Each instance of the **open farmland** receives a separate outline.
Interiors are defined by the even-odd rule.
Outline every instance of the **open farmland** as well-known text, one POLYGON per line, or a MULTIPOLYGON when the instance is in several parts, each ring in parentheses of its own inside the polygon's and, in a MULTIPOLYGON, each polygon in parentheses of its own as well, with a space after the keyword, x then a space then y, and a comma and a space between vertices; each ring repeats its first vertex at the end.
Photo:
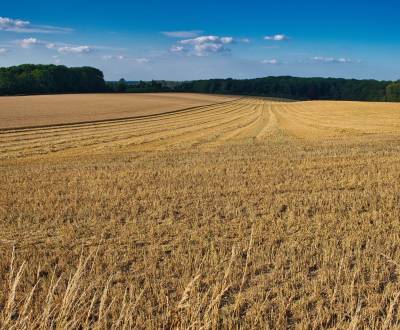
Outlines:
MULTIPOLYGON (((258 98, 231 98, 205 99, 192 109, 193 104, 160 109, 119 111, 114 98, 112 112, 103 111, 97 117, 93 109, 87 119, 79 116, 79 110, 73 110, 76 119, 63 126, 58 118, 42 123, 38 117, 31 123, 9 125, 1 120, 0 145, 0 325, 5 328, 140 328, 242 328, 299 329, 328 328, 350 329, 398 327, 400 290, 400 104, 348 102, 281 102, 258 98), (45 127, 9 129, 13 126, 36 126, 58 124, 45 127), (110 112, 119 114, 126 111, 131 115, 107 117, 110 112)), ((143 95, 123 95, 122 104, 134 103, 143 95)), ((51 106, 46 106, 46 114, 51 117, 51 106)))
POLYGON ((171 111, 220 102, 232 99, 231 97, 187 93, 183 94, 173 93, 162 93, 150 94, 85 94, 51 95, 4 97, 0 97, 0 128, 32 127, 36 126, 83 122, 135 117, 136 116, 148 115, 171 111))

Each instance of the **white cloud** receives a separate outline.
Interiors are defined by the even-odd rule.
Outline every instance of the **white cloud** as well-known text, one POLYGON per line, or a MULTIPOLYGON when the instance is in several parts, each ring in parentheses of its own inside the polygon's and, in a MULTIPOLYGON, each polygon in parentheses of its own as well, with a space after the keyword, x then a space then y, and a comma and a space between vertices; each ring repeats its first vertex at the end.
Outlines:
POLYGON ((208 36, 201 36, 192 39, 188 39, 180 41, 181 44, 185 44, 194 45, 202 44, 210 42, 210 43, 229 44, 234 42, 234 40, 232 37, 228 37, 208 36))
POLYGON ((124 60, 125 58, 125 56, 121 55, 106 55, 102 56, 102 59, 105 60, 124 60))
POLYGON ((136 62, 141 63, 148 63, 151 61, 147 58, 138 58, 137 57, 136 62))
MULTIPOLYGON (((88 54, 93 52, 97 50, 102 48, 97 46, 81 45, 74 45, 62 43, 58 43, 40 40, 33 38, 26 38, 26 39, 14 41, 23 48, 29 48, 35 45, 45 47, 50 50, 53 50, 61 54, 88 54)), ((109 56, 105 55, 107 56, 103 56, 103 59, 118 59, 120 60, 125 58, 121 55, 113 56, 109 56)))
POLYGON ((341 58, 330 57, 314 56, 316 57, 312 57, 311 60, 322 63, 331 63, 344 64, 353 63, 353 60, 352 60, 348 58, 340 57, 341 58))
POLYGON ((234 41, 233 37, 224 37, 220 38, 220 39, 223 44, 230 44, 234 42, 234 41))
POLYGON ((150 61, 150 59, 144 57, 140 58, 126 57, 122 55, 105 55, 101 57, 101 58, 106 61, 115 60, 125 60, 134 61, 134 62, 143 64, 151 62, 150 61))
POLYGON ((86 45, 81 45, 83 46, 66 46, 60 47, 56 50, 60 53, 64 53, 81 54, 85 54, 90 53, 95 49, 91 47, 86 45))
POLYGON ((92 46, 84 45, 70 45, 66 44, 48 43, 40 42, 41 44, 45 44, 45 47, 52 50, 56 50, 58 53, 65 54, 87 54, 92 52, 97 48, 92 46))
POLYGON ((0 56, 2 55, 6 55, 4 54, 8 53, 8 49, 6 48, 0 48, 0 56))
POLYGON ((265 40, 276 41, 285 41, 290 39, 289 37, 283 34, 277 34, 275 35, 265 36, 264 38, 265 40))
POLYGON ((282 63, 276 59, 266 59, 268 60, 263 60, 262 63, 264 64, 277 65, 282 63))
POLYGON ((178 38, 192 38, 196 37, 202 33, 204 31, 198 30, 189 30, 187 31, 168 31, 160 32, 164 35, 169 37, 178 38))
MULTIPOLYGON (((206 56, 212 53, 218 53, 229 52, 230 50, 226 45, 235 43, 234 37, 224 37, 214 36, 202 36, 190 39, 180 40, 180 44, 192 46, 193 48, 193 54, 197 56, 206 56)), ((175 48, 175 51, 182 51, 184 48, 175 48)))
POLYGON ((27 38, 19 41, 19 45, 23 48, 29 48, 34 45, 38 44, 40 42, 35 38, 27 38))
POLYGON ((171 47, 170 50, 170 51, 175 53, 179 53, 187 51, 185 47, 181 46, 180 46, 175 45, 171 47))
POLYGON ((19 19, 15 19, 4 17, 0 17, 0 31, 16 32, 21 33, 35 33, 64 33, 73 31, 72 29, 45 25, 34 25, 29 21, 19 19))
POLYGON ((251 42, 249 38, 243 38, 239 40, 240 42, 245 43, 250 43, 251 42))
POLYGON ((0 30, 4 31, 8 31, 19 32, 16 30, 19 30, 27 28, 30 24, 30 22, 17 19, 12 19, 4 17, 0 17, 0 30))
POLYGON ((195 45, 195 49, 196 55, 200 56, 204 56, 208 54, 209 53, 220 53, 229 51, 229 49, 225 47, 221 44, 215 43, 205 43, 203 44, 195 45))

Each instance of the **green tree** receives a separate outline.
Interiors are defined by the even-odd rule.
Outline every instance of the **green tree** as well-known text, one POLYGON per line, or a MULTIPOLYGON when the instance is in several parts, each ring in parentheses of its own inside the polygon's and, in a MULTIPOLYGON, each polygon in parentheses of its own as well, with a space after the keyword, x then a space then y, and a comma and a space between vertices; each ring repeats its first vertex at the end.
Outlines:
POLYGON ((15 66, 7 68, 0 68, 0 95, 33 94, 68 93, 74 92, 78 93, 91 92, 102 92, 106 91, 106 86, 103 74, 100 70, 91 67, 73 68, 68 68, 64 66, 48 65, 39 65, 23 64, 25 65, 15 66))
POLYGON ((396 102, 400 101, 400 81, 397 82, 389 84, 386 88, 386 100, 389 101, 396 102))
POLYGON ((116 92, 124 92, 126 91, 128 86, 125 79, 122 78, 117 82, 116 87, 116 92))

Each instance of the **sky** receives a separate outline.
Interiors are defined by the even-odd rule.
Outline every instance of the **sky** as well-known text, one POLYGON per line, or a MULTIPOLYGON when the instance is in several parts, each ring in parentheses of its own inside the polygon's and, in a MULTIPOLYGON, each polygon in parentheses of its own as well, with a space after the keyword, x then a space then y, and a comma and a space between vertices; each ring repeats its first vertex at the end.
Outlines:
POLYGON ((336 77, 365 79, 400 80, 400 4, 399 0, 363 1, 355 0, 265 1, 251 0, 245 1, 205 0, 201 1, 121 0, 117 1, 69 0, 14 1, 4 0, 0 7, 0 66, 8 66, 26 63, 59 64, 70 66, 93 66, 103 70, 106 80, 115 80, 123 77, 128 80, 149 80, 153 79, 180 80, 219 78, 251 78, 267 76, 288 75, 306 77, 336 77))

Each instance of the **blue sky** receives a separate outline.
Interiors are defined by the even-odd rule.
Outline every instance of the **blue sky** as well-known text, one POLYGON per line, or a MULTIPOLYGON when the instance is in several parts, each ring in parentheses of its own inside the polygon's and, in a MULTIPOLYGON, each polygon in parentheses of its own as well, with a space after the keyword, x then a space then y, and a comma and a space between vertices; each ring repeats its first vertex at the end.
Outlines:
POLYGON ((386 79, 395 80, 400 79, 400 3, 394 0, 386 1, 320 1, 223 1, 162 1, 158 0, 136 1, 78 1, 74 0, 44 1, 21 1, 16 2, 6 1, 0 7, 0 67, 25 63, 52 63, 70 66, 92 65, 103 70, 107 79, 118 79, 122 77, 131 80, 167 79, 178 80, 231 77, 236 78, 246 78, 276 75, 313 76, 386 79))

